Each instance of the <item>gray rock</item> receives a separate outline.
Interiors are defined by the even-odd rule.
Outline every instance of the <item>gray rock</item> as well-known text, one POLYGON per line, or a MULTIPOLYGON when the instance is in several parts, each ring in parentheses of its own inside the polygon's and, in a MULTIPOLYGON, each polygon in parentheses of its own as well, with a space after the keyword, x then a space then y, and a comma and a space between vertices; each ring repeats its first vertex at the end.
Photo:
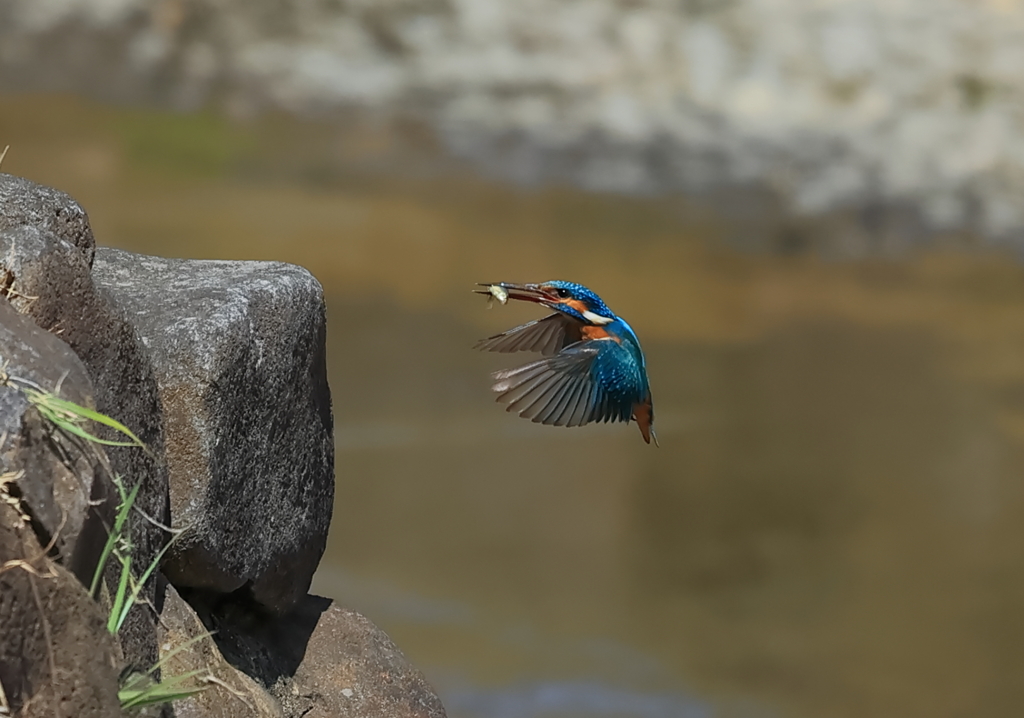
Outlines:
MULTIPOLYGON (((135 506, 157 522, 167 525, 169 517, 166 465, 164 461, 162 417, 154 372, 139 336, 114 305, 94 287, 85 254, 69 242, 38 226, 25 225, 0 231, 0 274, 6 275, 9 302, 40 326, 56 335, 76 353, 86 367, 95 388, 96 409, 126 425, 148 446, 148 452, 135 447, 107 447, 111 468, 129 488, 142 484, 135 506)), ((150 666, 157 659, 154 617, 141 603, 134 608, 120 635, 128 661, 150 666)), ((164 530, 140 518, 131 523, 134 562, 139 567, 149 566, 167 539, 164 530)), ((105 427, 98 427, 98 436, 121 441, 124 437, 105 427)), ((0 186, 0 208, 16 203, 0 186)), ((51 196, 44 188, 35 187, 40 194, 39 206, 43 208, 51 196)), ((155 596, 152 581, 144 596, 151 603, 155 596)))
POLYGON ((51 232, 75 247, 81 252, 87 264, 91 266, 95 250, 95 242, 86 212, 73 198, 58 190, 37 184, 21 177, 0 173, 0 231, 27 225, 51 232))
POLYGON ((216 630, 215 639, 228 661, 269 688, 281 703, 289 718, 445 718, 445 709, 431 686, 384 632, 362 615, 338 606, 329 599, 308 595, 287 616, 271 619, 258 616, 237 606, 220 606, 216 612, 201 611, 205 623, 216 630))
POLYGON ((300 615, 319 617, 305 649, 303 658, 288 686, 280 685, 277 691, 294 696, 293 702, 304 701, 309 703, 309 709, 300 714, 309 718, 380 716, 390 718, 443 718, 446 714, 441 701, 418 669, 412 666, 388 636, 364 616, 318 597, 310 596, 305 601, 300 615))
POLYGON ((5 700, 14 715, 26 717, 65 718, 113 718, 121 716, 117 693, 117 675, 112 638, 107 631, 102 611, 76 577, 62 566, 51 562, 38 542, 27 517, 19 511, 17 504, 3 499, 0 504, 0 671, 5 700))
POLYGON ((98 446, 62 432, 45 420, 29 401, 24 389, 33 386, 60 393, 60 397, 87 407, 94 406, 91 382, 79 358, 59 339, 39 328, 0 298, 0 476, 0 495, 17 505, 36 531, 39 546, 53 545, 57 559, 85 585, 91 583, 107 534, 105 527, 111 525, 116 497, 106 456, 98 446))
POLYGON ((195 671, 201 671, 195 677, 179 685, 184 688, 199 688, 203 690, 173 704, 174 718, 284 718, 283 711, 277 701, 254 680, 227 663, 213 639, 195 612, 173 587, 168 584, 160 612, 160 645, 162 660, 161 669, 163 680, 195 671))
POLYGON ((118 250, 99 248, 93 278, 128 314, 149 350, 157 374, 166 425, 171 507, 174 526, 189 527, 169 555, 163 569, 173 584, 227 593, 246 587, 257 602, 282 614, 304 595, 325 547, 334 496, 332 418, 325 359, 325 309, 320 285, 305 269, 281 263, 177 260, 142 256, 118 250))

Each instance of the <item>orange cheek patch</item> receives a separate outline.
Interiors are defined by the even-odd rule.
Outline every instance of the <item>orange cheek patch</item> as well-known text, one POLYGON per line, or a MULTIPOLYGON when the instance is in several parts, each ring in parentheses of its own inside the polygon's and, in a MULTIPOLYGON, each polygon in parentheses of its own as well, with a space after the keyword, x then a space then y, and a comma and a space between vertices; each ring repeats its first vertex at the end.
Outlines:
POLYGON ((584 313, 587 309, 587 308, 582 301, 574 299, 566 299, 560 302, 574 309, 580 313, 584 313))

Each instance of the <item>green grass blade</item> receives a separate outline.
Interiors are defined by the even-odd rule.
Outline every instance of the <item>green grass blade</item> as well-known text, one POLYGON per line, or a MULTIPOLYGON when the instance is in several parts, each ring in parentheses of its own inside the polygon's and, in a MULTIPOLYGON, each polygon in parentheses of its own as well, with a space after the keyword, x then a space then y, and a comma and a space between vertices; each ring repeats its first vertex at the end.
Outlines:
POLYGON ((143 442, 123 424, 108 416, 88 408, 51 395, 48 399, 48 403, 57 410, 85 418, 107 426, 130 438, 133 445, 144 446, 143 442))
POLYGON ((32 388, 23 389, 26 396, 40 411, 46 418, 63 429, 88 440, 105 445, 120 446, 138 446, 149 451, 140 439, 124 425, 113 418, 84 406, 62 399, 53 394, 32 388), (121 441, 102 439, 86 431, 80 424, 87 419, 109 427, 129 438, 131 441, 121 441))
POLYGON ((133 674, 118 691, 118 696, 122 709, 127 709, 172 702, 206 690, 207 686, 198 686, 187 688, 181 685, 186 681, 200 675, 208 673, 207 669, 198 669, 170 677, 158 683, 150 681, 140 674, 133 674))
POLYGON ((141 484, 136 484, 129 494, 125 495, 122 481, 115 480, 115 485, 119 492, 121 499, 112 529, 109 534, 96 567, 90 589, 90 593, 95 597, 106 564, 118 541, 124 532, 126 523, 139 491, 141 484))
POLYGON ((175 702, 206 690, 206 686, 175 690, 155 689, 122 696, 119 691, 119 697, 122 709, 142 708, 147 706, 158 705, 175 702))
POLYGON ((209 632, 205 632, 196 636, 193 636, 162 656, 158 662, 143 674, 148 676, 164 666, 164 664, 178 654, 189 649, 195 644, 203 640, 212 636, 213 634, 209 632))
POLYGON ((152 573, 157 569, 164 555, 174 542, 172 537, 160 550, 146 569, 140 576, 137 581, 133 579, 133 589, 128 599, 124 603, 117 620, 115 632, 119 630, 132 606, 136 603, 138 597, 152 573))
POLYGON ((131 607, 131 603, 127 601, 128 595, 128 585, 131 574, 131 554, 124 558, 115 552, 122 564, 122 568, 117 589, 108 619, 108 629, 110 633, 116 634, 131 607))
POLYGON ((136 446, 137 444, 131 441, 119 441, 100 438, 82 429, 80 425, 72 422, 65 422, 51 419, 51 421, 70 433, 77 435, 91 442, 104 445, 113 446, 136 446))

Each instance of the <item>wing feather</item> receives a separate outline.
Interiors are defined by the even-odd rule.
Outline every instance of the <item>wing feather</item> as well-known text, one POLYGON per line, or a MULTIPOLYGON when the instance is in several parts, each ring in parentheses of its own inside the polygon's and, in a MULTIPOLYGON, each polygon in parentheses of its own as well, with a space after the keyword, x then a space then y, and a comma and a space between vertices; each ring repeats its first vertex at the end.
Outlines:
POLYGON ((577 404, 567 422, 567 426, 581 426, 588 422, 590 413, 595 395, 600 389, 595 382, 589 382, 583 391, 577 404))
POLYGON ((520 400, 517 407, 521 416, 528 418, 536 418, 554 397, 558 396, 560 392, 572 379, 567 375, 549 371, 543 382, 539 384, 527 395, 520 400))
POLYGON ((534 421, 544 424, 553 424, 570 399, 575 387, 571 377, 566 376, 560 391, 557 396, 553 397, 546 407, 534 417, 534 421))
POLYGON ((555 425, 562 426, 572 426, 572 418, 584 394, 590 388, 580 383, 575 387, 569 402, 563 409, 555 425))
POLYGON ((519 367, 497 371, 492 374, 496 382, 492 387, 494 391, 503 392, 543 375, 549 369, 542 359, 519 367))
POLYGON ((548 412, 551 406, 557 403, 570 387, 572 382, 570 377, 562 375, 558 377, 547 386, 543 392, 539 392, 534 400, 520 412, 520 416, 530 419, 536 423, 543 423, 543 418, 548 412))
MULTIPOLYGON (((600 377, 621 376, 621 356, 618 352, 627 351, 614 341, 602 339, 578 341, 549 356, 516 368, 495 372, 492 389, 498 393, 497 401, 507 404, 507 410, 538 423, 562 426, 581 426, 592 422, 630 421, 633 402, 613 389, 615 383, 605 386, 600 377)), ((546 344, 532 344, 542 348, 546 348, 546 344)), ((507 349, 492 349, 499 352, 507 349)))
POLYGON ((498 397, 499 402, 504 402, 509 405, 509 411, 511 411, 533 390, 540 386, 544 385, 546 381, 550 379, 549 375, 544 374, 527 380, 511 388, 498 397))
POLYGON ((564 409, 558 408, 579 396, 580 391, 591 384, 589 368, 599 349, 588 345, 594 342, 578 342, 555 355, 517 368, 495 372, 493 390, 499 393, 497 400, 508 404, 507 411, 515 411, 525 418, 531 418, 538 422, 549 423, 565 414, 564 409))
POLYGON ((557 415, 551 420, 547 422, 557 426, 565 426, 567 423, 579 400, 580 395, 585 388, 584 382, 576 381, 571 384, 566 401, 561 407, 557 415))
POLYGON ((543 376, 542 380, 535 382, 531 390, 522 394, 517 398, 510 402, 508 411, 514 410, 518 412, 520 416, 528 418, 532 417, 536 413, 529 410, 544 396, 557 388, 564 378, 552 373, 548 373, 543 376))
POLYGON ((507 353, 523 351, 538 352, 546 356, 553 356, 566 347, 581 340, 580 322, 564 314, 557 312, 542 319, 533 321, 480 341, 474 347, 484 351, 507 353))
POLYGON ((499 393, 497 400, 508 404, 507 411, 516 411, 522 415, 537 399, 559 384, 565 377, 552 369, 548 360, 540 360, 518 368, 496 372, 494 376, 496 382, 492 388, 499 393))

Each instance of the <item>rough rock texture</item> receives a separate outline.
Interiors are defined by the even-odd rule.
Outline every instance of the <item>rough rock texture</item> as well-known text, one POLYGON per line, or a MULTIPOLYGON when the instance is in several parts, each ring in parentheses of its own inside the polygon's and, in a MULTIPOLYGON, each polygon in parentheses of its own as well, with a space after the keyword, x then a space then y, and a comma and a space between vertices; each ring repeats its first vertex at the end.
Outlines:
POLYGON ((1021 237, 1024 218, 1024 115, 1019 111, 1024 93, 1024 4, 957 0, 735 1, 667 0, 386 0, 379 2, 312 2, 296 0, 194 0, 154 4, 149 0, 11 0, 0 4, 0 89, 61 89, 196 107, 217 96, 236 109, 266 104, 300 112, 343 106, 412 113, 431 121, 454 150, 504 174, 523 179, 568 178, 597 189, 636 191, 680 188, 702 192, 721 184, 761 187, 796 212, 815 213, 837 207, 865 208, 875 217, 887 207, 908 207, 933 227, 971 226, 997 237, 1021 237))
MULTIPOLYGON (((40 547, 53 544, 53 555, 84 584, 91 582, 114 512, 115 494, 106 457, 95 445, 59 431, 41 417, 37 409, 30 404, 23 390, 27 382, 51 390, 59 386, 61 397, 85 406, 93 405, 91 384, 83 364, 59 339, 42 330, 0 298, 0 478, 0 498, 14 502, 30 519, 40 547)), ((0 633, 6 630, 0 621, 0 633)))
MULTIPOLYGON (((119 311, 94 287, 85 253, 69 242, 44 229, 28 225, 0 231, 0 275, 7 276, 8 301, 41 327, 57 335, 82 359, 95 387, 96 409, 128 426, 149 448, 148 452, 135 447, 107 447, 112 470, 130 487, 142 484, 135 506, 161 524, 169 524, 166 464, 163 460, 163 427, 155 376, 140 338, 119 311)), ((129 660, 148 666, 156 660, 155 628, 152 613, 140 604, 134 610, 122 633, 122 644, 129 660)), ((151 523, 141 520, 131 523, 136 565, 148 566, 167 538, 162 530, 151 523)), ((52 192, 37 187, 42 214, 52 192)), ((124 438, 104 426, 97 434, 111 440, 124 438)), ((0 208, 18 200, 5 195, 0 184, 0 208)), ((152 582, 145 595, 151 603, 155 596, 152 582)))
POLYGON ((310 595, 305 597, 289 615, 275 619, 258 616, 236 605, 223 604, 211 611, 201 609, 205 624, 216 630, 215 639, 228 661, 269 688, 280 701, 288 718, 352 718, 374 716, 393 718, 442 718, 446 715, 440 700, 418 670, 413 667, 386 634, 360 614, 337 606, 328 599, 310 595))
POLYGON ((121 716, 117 695, 117 675, 111 638, 107 631, 100 607, 72 573, 46 559, 31 530, 13 505, 0 501, 0 670, 0 678, 7 700, 15 715, 51 718, 100 718, 121 716))
POLYGON ((253 680, 233 667, 225 661, 216 644, 194 611, 171 586, 167 586, 160 614, 160 644, 163 676, 176 676, 199 670, 203 672, 181 686, 186 688, 201 687, 205 690, 173 704, 173 717, 181 718, 284 718, 283 712, 275 699, 253 680))
MULTIPOLYGON (((333 435, 325 361, 325 313, 321 287, 305 269, 277 263, 168 260, 98 249, 93 266, 64 223, 48 224, 71 200, 48 189, 0 177, 0 305, 0 688, 0 706, 22 716, 99 718, 118 715, 118 669, 147 670, 161 657, 163 678, 201 670, 192 680, 207 690, 164 708, 148 708, 139 715, 167 718, 310 718, 331 716, 444 718, 444 709, 430 687, 381 631, 361 616, 304 593, 324 549, 333 505, 333 435), (129 485, 143 483, 138 504, 147 515, 167 524, 170 504, 175 526, 189 527, 164 567, 202 612, 203 620, 159 574, 115 641, 106 630, 103 608, 87 593, 115 511, 114 471, 129 485), (114 416, 135 431, 152 450, 108 448, 62 432, 27 399, 29 385, 114 416), (168 500, 167 466, 173 479, 168 500)), ((129 520, 135 565, 147 566, 163 540, 163 532, 135 511, 129 520)))
POLYGON ((76 201, 61 191, 37 184, 21 177, 0 173, 0 231, 27 225, 51 232, 76 247, 85 258, 87 265, 91 266, 95 250, 95 242, 86 212, 76 201))
POLYGON ((280 263, 202 261, 163 259, 103 248, 97 253, 93 277, 129 315, 150 352, 157 373, 166 424, 173 525, 190 527, 165 560, 164 571, 173 584, 227 593, 246 587, 256 601, 272 611, 285 612, 306 592, 326 544, 334 495, 332 418, 325 360, 325 312, 321 287, 305 269, 280 263))

